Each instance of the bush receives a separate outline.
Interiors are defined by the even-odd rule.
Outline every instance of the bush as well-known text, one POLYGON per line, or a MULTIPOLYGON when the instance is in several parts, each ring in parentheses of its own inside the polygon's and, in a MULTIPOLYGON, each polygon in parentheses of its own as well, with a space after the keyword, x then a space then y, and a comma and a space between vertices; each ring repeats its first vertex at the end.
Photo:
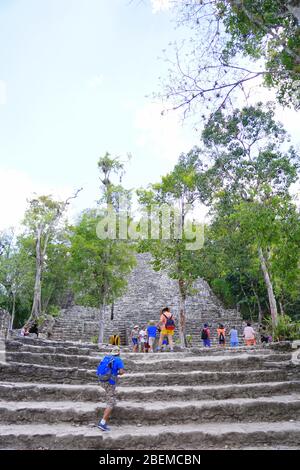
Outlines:
POLYGON ((300 339, 300 322, 293 321, 290 316, 286 315, 282 315, 278 317, 278 322, 275 328, 272 327, 272 319, 270 318, 267 319, 266 324, 267 328, 272 332, 273 341, 278 341, 293 340, 300 339))
POLYGON ((92 337, 90 341, 92 342, 90 343, 97 344, 98 342, 98 336, 96 335, 92 337))
POLYGON ((48 310, 49 315, 50 315, 54 317, 58 317, 60 315, 60 311, 61 311, 59 307, 55 305, 51 305, 48 310))
POLYGON ((192 335, 188 334, 190 335, 186 335, 186 340, 188 348, 190 345, 191 347, 192 341, 192 335))

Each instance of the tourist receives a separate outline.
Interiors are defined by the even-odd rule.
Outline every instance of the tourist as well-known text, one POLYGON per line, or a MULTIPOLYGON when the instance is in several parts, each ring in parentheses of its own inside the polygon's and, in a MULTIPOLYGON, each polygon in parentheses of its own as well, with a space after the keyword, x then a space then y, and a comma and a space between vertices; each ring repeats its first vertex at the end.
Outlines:
POLYGON ((154 343, 156 338, 157 328, 154 321, 149 321, 147 328, 148 342, 149 346, 149 350, 150 352, 154 352, 154 343))
POLYGON ((26 337, 29 336, 29 328, 26 324, 25 327, 24 325, 20 332, 20 336, 26 337))
POLYGON ((165 307, 161 312, 160 319, 160 323, 161 331, 159 341, 158 351, 162 350, 161 349, 164 338, 167 336, 169 345, 171 352, 173 352, 173 337, 175 328, 175 324, 173 318, 173 316, 168 307, 165 307))
POLYGON ((138 348, 139 330, 139 326, 137 325, 136 324, 131 332, 131 339, 133 346, 133 352, 138 352, 138 348))
POLYGON ((265 326, 261 327, 261 334, 260 339, 261 337, 261 343, 263 344, 267 344, 269 341, 269 336, 268 334, 265 326))
POLYGON ((98 428, 104 431, 109 431, 110 429, 107 425, 110 416, 112 411, 116 404, 116 392, 115 394, 117 383, 118 375, 124 375, 124 365, 122 360, 120 357, 120 349, 118 346, 114 346, 111 352, 112 359, 111 364, 111 375, 108 381, 101 382, 101 377, 100 382, 105 391, 106 407, 104 411, 103 417, 98 424, 98 428))
POLYGON ((233 347, 238 347, 239 345, 238 332, 235 326, 233 326, 230 331, 229 333, 230 337, 230 346, 233 347))
POLYGON ((146 328, 142 328, 139 332, 139 338, 140 352, 145 352, 145 345, 147 341, 147 333, 146 328))
POLYGON ((201 338, 203 342, 203 346, 205 347, 209 347, 211 346, 210 337, 210 331, 208 327, 208 324, 205 323, 201 333, 201 338))
POLYGON ((225 331, 226 331, 223 325, 224 324, 219 324, 219 327, 217 328, 218 342, 220 346, 224 347, 225 345, 225 331))
POLYGON ((33 322, 29 328, 29 333, 33 333, 36 334, 37 339, 38 337, 38 326, 37 322, 33 322))
POLYGON ((244 330, 243 334, 246 346, 251 346, 256 345, 255 332, 253 328, 251 327, 251 323, 247 321, 247 325, 244 329, 244 330))

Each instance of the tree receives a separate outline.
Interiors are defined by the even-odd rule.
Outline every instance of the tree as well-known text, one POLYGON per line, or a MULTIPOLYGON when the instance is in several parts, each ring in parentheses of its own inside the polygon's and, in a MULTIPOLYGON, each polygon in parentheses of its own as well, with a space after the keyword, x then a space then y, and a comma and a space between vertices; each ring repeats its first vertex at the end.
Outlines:
POLYGON ((0 239, 1 250, 0 261, 0 271, 1 301, 1 305, 7 309, 11 315, 10 328, 12 329, 15 323, 22 322, 23 318, 28 316, 28 310, 32 300, 32 296, 34 273, 34 266, 33 259, 29 257, 22 236, 16 237, 12 228, 11 230, 1 234, 0 239))
POLYGON ((256 241, 256 249, 267 290, 273 323, 277 323, 277 304, 272 281, 268 264, 268 253, 274 243, 274 237, 278 231, 276 227, 277 221, 276 217, 283 211, 282 206, 286 208, 285 217, 293 212, 290 202, 289 187, 298 179, 299 157, 294 149, 282 150, 281 145, 286 141, 287 137, 283 127, 274 120, 274 111, 270 108, 265 111, 260 104, 256 106, 245 107, 241 110, 235 110, 230 116, 218 111, 205 126, 202 136, 209 157, 213 163, 206 173, 205 178, 201 175, 198 185, 200 194, 203 185, 202 199, 212 203, 216 214, 220 217, 234 217, 238 214, 238 227, 243 223, 244 233, 251 233, 256 241), (210 192, 206 193, 209 186, 210 192), (267 226, 263 225, 268 221, 267 226))
POLYGON ((42 287, 42 275, 45 263, 45 259, 49 242, 54 238, 58 225, 62 218, 71 200, 77 196, 80 190, 78 190, 75 195, 62 202, 53 200, 52 196, 41 196, 29 201, 29 207, 25 213, 24 224, 29 235, 33 236, 35 243, 35 259, 36 263, 34 292, 32 309, 29 320, 38 320, 42 312, 42 301, 41 297, 42 287))
MULTIPOLYGON (((186 299, 193 291, 193 284, 199 276, 196 253, 193 248, 189 249, 187 245, 196 234, 203 236, 202 228, 193 221, 188 221, 188 216, 195 204, 198 196, 196 184, 196 174, 204 168, 197 153, 193 150, 186 155, 182 153, 172 172, 163 177, 161 183, 152 185, 151 190, 138 190, 139 202, 147 211, 154 210, 154 215, 160 217, 160 226, 157 231, 157 240, 153 239, 141 241, 140 249, 151 253, 153 257, 153 266, 156 271, 163 270, 167 272, 170 278, 176 279, 178 284, 180 304, 179 309, 179 334, 182 347, 186 346, 186 335, 185 331, 186 321, 186 299)), ((199 249, 203 242, 198 238, 195 250, 199 249)))
POLYGON ((124 241, 105 239, 99 238, 97 234, 97 225, 103 221, 105 215, 99 215, 99 211, 95 210, 87 210, 81 217, 77 225, 72 227, 71 244, 70 252, 71 256, 70 264, 73 275, 73 288, 77 296, 77 302, 84 305, 88 305, 99 308, 99 337, 98 342, 103 344, 104 326, 104 315, 106 307, 122 294, 127 285, 126 276, 134 266, 136 261, 132 252, 134 248, 124 241))
POLYGON ((166 58, 169 65, 169 76, 162 84, 162 97, 172 103, 172 109, 183 108, 184 114, 197 108, 198 104, 203 105, 202 110, 218 111, 223 109, 240 90, 239 98, 248 94, 247 84, 262 82, 265 86, 276 89, 278 101, 285 106, 300 107, 300 0, 191 0, 186 2, 176 1, 174 5, 179 25, 192 30, 191 37, 172 45, 174 49, 174 58, 166 58))
POLYGON ((114 300, 122 294, 127 284, 126 277, 136 263, 135 258, 132 253, 134 246, 119 238, 119 218, 121 214, 120 199, 125 198, 130 204, 130 191, 125 190, 121 184, 115 185, 111 179, 113 174, 118 175, 121 183, 125 165, 117 158, 112 158, 108 152, 98 160, 99 177, 102 184, 101 191, 102 192, 97 211, 90 210, 83 214, 78 225, 73 228, 72 245, 72 261, 75 278, 75 284, 80 302, 99 307, 99 335, 98 342, 103 344, 104 328, 104 316, 107 306, 111 304, 113 309, 114 300), (109 233, 109 226, 103 231, 104 223, 113 213, 113 233, 109 233), (99 236, 99 223, 101 227, 101 236, 99 236), (76 273, 80 273, 79 278, 76 273))

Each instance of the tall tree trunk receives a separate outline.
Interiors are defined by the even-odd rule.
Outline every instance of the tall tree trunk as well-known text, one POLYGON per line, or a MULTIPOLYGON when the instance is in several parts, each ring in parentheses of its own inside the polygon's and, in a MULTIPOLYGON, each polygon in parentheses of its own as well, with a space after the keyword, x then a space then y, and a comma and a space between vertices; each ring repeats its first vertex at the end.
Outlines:
POLYGON ((180 280, 178 281, 179 285, 179 334, 181 345, 182 347, 186 347, 187 344, 186 339, 186 305, 185 307, 186 296, 185 289, 184 280, 180 280))
POLYGON ((16 293, 13 293, 13 302, 12 307, 11 320, 9 329, 12 330, 13 328, 14 319, 15 315, 16 298, 16 293))
POLYGON ((261 305, 258 294, 257 293, 254 287, 252 281, 251 283, 253 292, 256 299, 257 304, 258 308, 258 321, 260 325, 262 322, 263 314, 261 305))
POLYGON ((279 301, 280 315, 283 316, 284 314, 284 308, 282 303, 280 299, 279 301))
POLYGON ((110 318, 112 322, 114 318, 114 302, 112 302, 111 307, 111 318, 110 318))
POLYGON ((99 313, 99 328, 98 341, 98 345, 99 345, 103 344, 104 334, 105 315, 105 304, 101 304, 100 306, 99 313))
POLYGON ((35 277, 34 296, 31 314, 30 319, 37 320, 41 315, 41 287, 42 265, 42 261, 43 261, 41 245, 41 237, 42 231, 40 227, 37 231, 36 248, 36 273, 35 277))
POLYGON ((265 258, 263 252, 263 251, 259 246, 258 251, 261 267, 263 273, 264 279, 267 289, 269 301, 270 310, 271 314, 273 327, 277 325, 278 318, 278 314, 276 300, 274 293, 272 284, 268 270, 265 258))
POLYGON ((251 304, 249 303, 247 295, 243 287, 242 283, 240 283, 242 292, 243 294, 248 307, 250 316, 250 320, 252 321, 252 316, 253 312, 251 306, 251 304))

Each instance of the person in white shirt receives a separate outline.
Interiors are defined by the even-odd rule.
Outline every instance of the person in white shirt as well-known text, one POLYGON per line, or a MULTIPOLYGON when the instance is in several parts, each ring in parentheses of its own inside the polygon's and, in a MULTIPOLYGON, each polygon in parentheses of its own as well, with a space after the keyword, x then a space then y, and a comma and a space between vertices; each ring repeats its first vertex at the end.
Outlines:
POLYGON ((253 328, 251 327, 251 323, 247 321, 247 325, 244 329, 244 330, 243 334, 246 346, 251 346, 256 345, 255 332, 253 328))
POLYGON ((145 352, 145 345, 147 341, 147 330, 142 328, 139 333, 139 338, 140 348, 141 352, 145 352))

